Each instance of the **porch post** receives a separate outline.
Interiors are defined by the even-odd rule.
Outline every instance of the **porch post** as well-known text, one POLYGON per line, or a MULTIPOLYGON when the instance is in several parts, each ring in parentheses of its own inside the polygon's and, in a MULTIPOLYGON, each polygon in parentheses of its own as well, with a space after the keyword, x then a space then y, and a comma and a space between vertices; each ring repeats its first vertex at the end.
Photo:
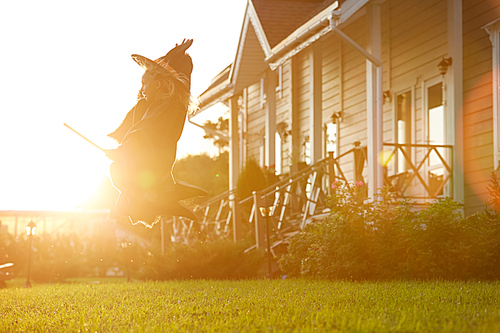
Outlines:
MULTIPOLYGON (((300 119, 298 101, 298 88, 299 84, 298 73, 298 65, 296 60, 293 58, 289 60, 290 64, 290 92, 289 98, 291 126, 291 148, 292 164, 297 162, 301 160, 301 153, 300 148, 301 144, 300 135, 300 119)), ((289 169, 292 171, 292 168, 289 169)))
POLYGON ((313 44, 312 49, 309 55, 310 71, 310 95, 309 120, 311 152, 310 160, 311 158, 311 165, 322 159, 322 50, 321 41, 318 41, 313 44))
POLYGON ((265 125, 265 142, 266 146, 265 153, 265 165, 269 167, 275 167, 275 150, 276 118, 276 85, 277 81, 275 73, 269 69, 266 74, 266 103, 265 110, 266 114, 265 125))
POLYGON ((233 96, 229 101, 230 114, 229 123, 229 184, 230 194, 229 198, 233 217, 233 238, 235 242, 239 241, 241 238, 241 224, 239 212, 237 205, 239 204, 235 194, 239 173, 239 148, 238 113, 238 106, 237 97, 233 96))
MULTIPOLYGON (((370 199, 376 200, 375 194, 377 193, 377 189, 383 187, 383 170, 382 166, 378 161, 378 156, 382 149, 382 132, 383 134, 382 125, 382 89, 382 83, 383 79, 382 74, 382 65, 377 66, 367 58, 366 65, 367 103, 367 143, 368 177, 369 186, 368 187, 368 195, 370 199)), ((376 2, 367 4, 368 33, 369 39, 367 50, 376 59, 382 59, 381 36, 381 13, 380 4, 376 2)))
POLYGON ((463 88, 463 63, 462 20, 462 1, 448 0, 447 5, 448 22, 447 26, 448 34, 448 55, 452 57, 452 63, 446 76, 445 85, 447 85, 445 111, 447 119, 446 123, 450 124, 447 141, 453 145, 453 160, 451 161, 453 166, 452 183, 452 189, 453 199, 457 201, 464 201, 464 179, 463 174, 464 170, 463 155, 463 88))

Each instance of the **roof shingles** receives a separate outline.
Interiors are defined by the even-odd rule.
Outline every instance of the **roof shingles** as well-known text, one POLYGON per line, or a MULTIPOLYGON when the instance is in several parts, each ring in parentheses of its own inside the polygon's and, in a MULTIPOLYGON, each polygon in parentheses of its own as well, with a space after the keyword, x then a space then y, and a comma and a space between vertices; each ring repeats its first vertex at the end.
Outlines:
POLYGON ((317 14, 335 2, 335 0, 311 0, 307 1, 293 0, 251 0, 254 6, 271 48, 275 46, 287 37, 294 31, 317 14))

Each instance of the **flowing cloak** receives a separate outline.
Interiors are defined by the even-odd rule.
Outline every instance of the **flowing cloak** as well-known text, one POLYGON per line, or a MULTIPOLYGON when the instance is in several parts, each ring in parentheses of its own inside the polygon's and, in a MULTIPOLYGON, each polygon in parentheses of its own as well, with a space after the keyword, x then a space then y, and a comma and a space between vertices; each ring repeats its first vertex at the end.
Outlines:
POLYGON ((131 110, 120 127, 114 132, 109 135, 118 140, 120 144, 114 155, 114 161, 111 165, 111 176, 113 184, 120 192, 116 207, 118 213, 129 217, 134 222, 141 221, 150 224, 156 222, 161 215, 174 216, 184 216, 193 219, 197 219, 192 211, 182 205, 178 201, 192 197, 206 195, 206 191, 198 187, 175 180, 172 171, 175 161, 178 141, 183 131, 186 115, 186 108, 166 100, 160 100, 148 105, 145 100, 139 100, 138 104, 131 110), (134 119, 143 114, 142 118, 133 125, 134 119), (125 131, 131 124, 130 129, 122 136, 125 131))

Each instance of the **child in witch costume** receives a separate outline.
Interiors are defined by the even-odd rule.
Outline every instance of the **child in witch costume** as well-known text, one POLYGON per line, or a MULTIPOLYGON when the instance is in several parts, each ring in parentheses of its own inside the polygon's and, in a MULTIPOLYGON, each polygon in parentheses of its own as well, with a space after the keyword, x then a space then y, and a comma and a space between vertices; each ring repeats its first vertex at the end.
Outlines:
POLYGON ((183 216, 195 220, 195 214, 178 201, 197 196, 207 195, 206 191, 198 187, 175 180, 172 174, 172 169, 175 162, 178 141, 181 135, 191 100, 190 89, 190 80, 192 69, 192 59, 184 52, 192 45, 192 40, 185 40, 162 57, 154 61, 139 55, 132 55, 132 59, 146 70, 142 78, 141 95, 136 106, 130 110, 119 128, 109 135, 119 142, 119 148, 108 151, 108 157, 113 160, 110 172, 113 185, 121 192, 115 207, 118 213, 129 217, 133 224, 140 222, 150 227, 159 220, 161 216, 183 216))

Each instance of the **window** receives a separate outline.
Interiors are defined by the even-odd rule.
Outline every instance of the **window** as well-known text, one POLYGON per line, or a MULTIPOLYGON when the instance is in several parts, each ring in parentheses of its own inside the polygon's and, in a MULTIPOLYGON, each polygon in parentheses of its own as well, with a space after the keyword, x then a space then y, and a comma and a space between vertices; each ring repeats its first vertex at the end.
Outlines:
POLYGON ((283 149, 282 140, 280 135, 277 131, 275 134, 275 169, 276 175, 278 175, 282 174, 283 170, 283 162, 282 164, 283 158, 283 149))
POLYGON ((278 94, 278 98, 280 98, 280 100, 283 96, 283 67, 280 65, 277 69, 278 79, 278 83, 276 87, 276 91, 278 94))
MULTIPOLYGON (((427 103, 426 107, 427 111, 427 133, 428 143, 431 145, 441 145, 445 144, 445 110, 443 100, 443 82, 438 83, 427 87, 427 103)), ((428 160, 428 168, 429 186, 432 191, 438 187, 443 182, 445 170, 441 160, 435 151, 432 151, 428 160)), ((437 150, 442 157, 446 158, 444 148, 438 148, 437 150)), ((442 195, 444 191, 441 191, 438 195, 442 195)))
MULTIPOLYGON (((444 128, 444 117, 443 94, 443 84, 439 83, 428 88, 427 92, 428 94, 428 103, 427 107, 428 113, 428 138, 429 144, 434 145, 443 145, 445 137, 444 128)), ((436 154, 432 154, 430 160, 430 165, 441 164, 440 160, 436 154)), ((442 148, 439 152, 442 153, 442 148)))
POLYGON ((324 128, 325 132, 325 138, 326 156, 327 156, 329 152, 333 152, 335 157, 339 156, 338 155, 338 124, 333 122, 326 123, 324 128))
POLYGON ((260 107, 262 110, 265 106, 266 100, 265 79, 266 78, 261 78, 260 81, 260 107))
POLYGON ((309 165, 311 162, 311 157, 310 159, 311 153, 311 148, 309 135, 305 135, 304 138, 304 140, 302 144, 302 156, 304 157, 301 159, 309 165))
MULTIPOLYGON (((412 117, 412 95, 410 90, 396 96, 396 142, 403 145, 412 143, 412 125, 411 121, 412 117)), ((402 151, 398 150, 398 154, 396 155, 397 163, 397 173, 403 172, 409 169, 409 163, 404 156, 402 151)), ((404 147, 402 149, 409 158, 411 155, 411 147, 404 147)))
POLYGON ((260 152, 260 165, 261 167, 265 167, 266 165, 266 161, 265 152, 266 154, 265 147, 266 143, 264 138, 261 139, 260 152))
POLYGON ((493 100, 493 120, 494 142, 494 168, 498 169, 500 165, 500 89, 500 18, 482 27, 487 31, 490 36, 490 40, 492 44, 492 58, 493 100))

